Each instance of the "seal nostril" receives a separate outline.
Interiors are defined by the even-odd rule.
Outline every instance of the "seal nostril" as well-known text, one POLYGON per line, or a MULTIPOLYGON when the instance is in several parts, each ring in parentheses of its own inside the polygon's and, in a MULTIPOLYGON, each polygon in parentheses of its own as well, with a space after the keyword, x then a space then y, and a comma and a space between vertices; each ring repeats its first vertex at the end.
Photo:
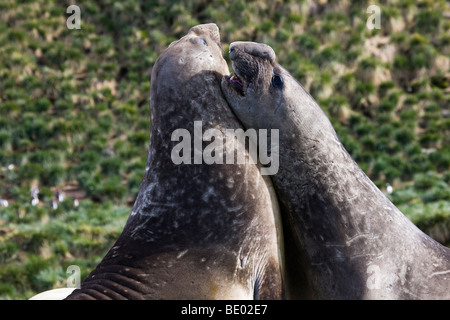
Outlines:
POLYGON ((233 47, 231 46, 230 45, 229 52, 230 59, 234 59, 235 55, 235 51, 233 47))

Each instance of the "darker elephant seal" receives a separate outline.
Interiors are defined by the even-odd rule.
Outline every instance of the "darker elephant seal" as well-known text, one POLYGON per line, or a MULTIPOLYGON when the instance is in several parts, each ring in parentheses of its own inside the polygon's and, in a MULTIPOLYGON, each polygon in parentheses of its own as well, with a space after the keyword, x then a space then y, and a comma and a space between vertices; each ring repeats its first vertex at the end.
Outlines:
POLYGON ((422 232, 402 214, 368 178, 344 148, 326 115, 309 94, 290 74, 275 61, 276 56, 272 48, 264 44, 245 42, 235 42, 230 45, 230 56, 235 74, 222 78, 222 89, 230 106, 246 128, 279 129, 279 172, 271 177, 277 193, 284 225, 288 292, 295 298, 344 299, 450 299, 450 249, 441 245, 422 232))
MULTIPOLYGON (((74 291, 67 299, 279 299, 283 297, 281 257, 277 220, 276 202, 272 201, 272 186, 264 180, 256 164, 216 164, 196 163, 195 157, 201 150, 195 145, 189 163, 175 164, 171 156, 181 140, 173 139, 173 132, 177 130, 195 136, 194 121, 201 121, 204 130, 216 129, 220 132, 240 128, 239 122, 229 108, 221 92, 220 83, 221 77, 230 72, 222 55, 219 33, 216 24, 194 26, 186 36, 171 44, 159 57, 152 70, 150 99, 151 111, 151 136, 146 171, 134 207, 121 235, 100 263, 83 282, 80 289, 74 291)), ((207 143, 200 141, 200 147, 206 147, 207 143)), ((234 152, 233 144, 226 147, 234 152)))

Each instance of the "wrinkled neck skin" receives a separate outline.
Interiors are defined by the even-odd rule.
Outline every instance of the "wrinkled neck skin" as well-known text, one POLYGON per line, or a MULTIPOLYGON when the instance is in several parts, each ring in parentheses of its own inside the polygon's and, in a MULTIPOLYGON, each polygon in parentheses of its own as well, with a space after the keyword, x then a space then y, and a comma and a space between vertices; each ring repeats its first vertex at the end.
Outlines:
MULTIPOLYGON (((347 152, 339 140, 328 118, 305 89, 289 75, 283 97, 286 103, 279 109, 276 122, 282 124, 279 128, 280 142, 280 166, 278 174, 272 176, 282 210, 289 213, 284 225, 301 246, 296 248, 297 256, 287 251, 287 259, 294 259, 303 266, 290 271, 293 283, 299 282, 294 294, 301 298, 352 299, 368 298, 385 299, 450 298, 450 256, 449 251, 416 228, 383 194, 364 173, 347 152)), ((294 242, 286 240, 286 248, 294 242)))

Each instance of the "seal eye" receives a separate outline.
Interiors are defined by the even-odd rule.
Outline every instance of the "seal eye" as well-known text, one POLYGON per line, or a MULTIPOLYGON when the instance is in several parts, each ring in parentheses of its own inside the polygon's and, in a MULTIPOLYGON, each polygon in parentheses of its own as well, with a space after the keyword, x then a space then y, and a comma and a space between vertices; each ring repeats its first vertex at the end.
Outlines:
POLYGON ((272 78, 272 83, 273 87, 277 88, 278 89, 282 89, 284 82, 282 76, 277 74, 274 74, 272 78))
POLYGON ((201 37, 198 37, 190 39, 191 43, 196 44, 201 44, 205 46, 207 46, 208 45, 206 41, 206 40, 201 37))

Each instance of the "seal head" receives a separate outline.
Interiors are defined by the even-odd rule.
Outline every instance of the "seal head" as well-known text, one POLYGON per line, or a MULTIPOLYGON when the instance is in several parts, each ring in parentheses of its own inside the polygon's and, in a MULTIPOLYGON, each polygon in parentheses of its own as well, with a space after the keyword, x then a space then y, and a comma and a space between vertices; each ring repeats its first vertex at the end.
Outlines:
POLYGON ((274 112, 279 111, 273 109, 274 103, 277 108, 280 104, 284 102, 283 93, 285 70, 275 62, 276 57, 275 53, 271 47, 264 44, 249 42, 234 42, 230 45, 229 52, 233 69, 235 74, 227 76, 222 79, 222 88, 235 113, 247 128, 274 128, 274 123, 270 121, 274 112), (260 104, 257 107, 254 101, 256 101, 260 104))

